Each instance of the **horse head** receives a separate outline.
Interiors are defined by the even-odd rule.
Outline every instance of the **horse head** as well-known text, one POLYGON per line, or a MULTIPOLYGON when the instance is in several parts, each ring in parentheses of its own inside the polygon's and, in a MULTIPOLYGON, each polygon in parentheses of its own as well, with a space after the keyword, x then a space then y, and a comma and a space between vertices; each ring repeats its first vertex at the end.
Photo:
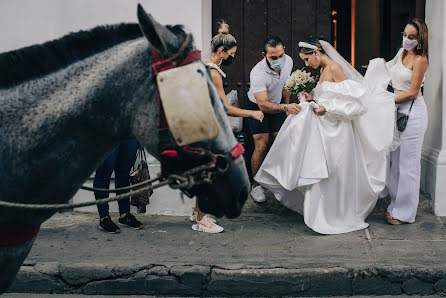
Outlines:
MULTIPOLYGON (((216 167, 220 174, 216 176, 212 183, 198 185, 189 190, 189 195, 195 195, 198 199, 198 204, 201 210, 219 217, 225 215, 230 218, 239 216, 249 193, 250 184, 243 158, 238 156, 232 159, 230 157, 230 151, 237 147, 237 142, 230 127, 222 102, 212 82, 208 77, 208 84, 209 95, 213 110, 218 126, 218 135, 214 138, 191 144, 187 147, 203 149, 221 157, 225 156, 230 158, 218 158, 216 167)), ((151 45, 158 50, 161 58, 165 59, 177 54, 181 50, 184 57, 194 50, 192 38, 186 34, 181 26, 166 27, 158 23, 151 15, 146 13, 142 7, 138 4, 138 17, 141 30, 151 45)), ((153 133, 149 133, 144 125, 146 115, 141 111, 135 117, 133 131, 136 137, 145 145, 153 144, 153 133)), ((177 170, 185 170, 197 164, 195 156, 185 154, 181 161, 172 165, 177 170)), ((181 110, 181 103, 179 98, 178 110, 181 110)), ((157 158, 161 157, 158 151, 157 158)))

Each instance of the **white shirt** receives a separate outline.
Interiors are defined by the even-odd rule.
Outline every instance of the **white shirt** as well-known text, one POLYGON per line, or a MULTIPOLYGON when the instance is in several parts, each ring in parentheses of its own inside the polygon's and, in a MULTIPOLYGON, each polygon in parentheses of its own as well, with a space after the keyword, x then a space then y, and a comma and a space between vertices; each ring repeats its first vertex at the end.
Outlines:
MULTIPOLYGON (((390 61, 385 64, 388 70, 393 88, 407 92, 411 91, 410 90, 411 84, 411 80, 413 71, 409 69, 403 65, 402 61, 403 47, 398 52, 396 56, 390 61)), ((397 112, 408 115, 412 101, 407 101, 400 104, 397 112)), ((423 81, 422 87, 423 86, 425 77, 423 81)))
POLYGON ((409 92, 411 84, 412 70, 405 67, 402 63, 402 59, 403 47, 398 52, 394 59, 386 63, 390 76, 391 80, 391 84, 393 88, 407 92, 409 92))
POLYGON ((293 61, 291 57, 285 54, 285 62, 279 74, 272 70, 268 65, 265 58, 256 64, 253 68, 250 73, 250 88, 248 92, 248 97, 251 102, 257 103, 253 93, 255 93, 267 90, 268 96, 268 101, 275 103, 280 103, 282 98, 282 91, 285 85, 287 80, 291 73, 293 66, 293 61))

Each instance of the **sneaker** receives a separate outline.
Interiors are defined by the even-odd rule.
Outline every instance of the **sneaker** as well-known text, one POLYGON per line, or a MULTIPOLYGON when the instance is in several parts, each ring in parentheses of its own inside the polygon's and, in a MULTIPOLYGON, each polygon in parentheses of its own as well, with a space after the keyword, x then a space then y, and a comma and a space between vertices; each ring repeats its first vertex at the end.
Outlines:
POLYGON ((197 215, 197 213, 194 207, 191 215, 189 218, 191 222, 194 222, 197 215))
MULTIPOLYGON (((189 218, 191 222, 194 222, 196 217, 197 217, 197 212, 195 208, 193 208, 193 210, 192 214, 189 218)), ((215 223, 216 223, 216 220, 213 218, 209 216, 209 219, 215 223)))
POLYGON ((127 213, 123 218, 119 217, 118 223, 121 225, 124 225, 130 227, 134 229, 140 229, 144 228, 144 225, 135 218, 131 213, 127 213))
POLYGON ((259 203, 265 202, 266 201, 266 197, 263 189, 261 185, 259 185, 257 186, 252 188, 251 192, 250 193, 253 200, 259 203))
POLYGON ((108 233, 113 234, 119 233, 120 231, 119 227, 111 220, 109 216, 108 216, 101 219, 100 218, 99 226, 100 228, 108 233))
POLYGON ((192 229, 196 231, 204 232, 213 234, 216 233, 220 233, 224 231, 224 228, 218 225, 207 215, 205 215, 199 222, 197 219, 197 223, 192 225, 192 229))

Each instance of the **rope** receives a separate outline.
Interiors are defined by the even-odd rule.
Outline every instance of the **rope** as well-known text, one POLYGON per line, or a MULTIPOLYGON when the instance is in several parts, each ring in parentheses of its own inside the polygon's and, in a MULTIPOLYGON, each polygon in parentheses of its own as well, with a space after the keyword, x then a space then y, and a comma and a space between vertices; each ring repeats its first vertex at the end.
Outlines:
POLYGON ((63 209, 84 207, 99 204, 107 203, 120 200, 137 194, 164 186, 170 184, 171 182, 170 180, 166 180, 154 186, 147 186, 129 193, 118 195, 111 198, 107 198, 93 201, 78 203, 53 204, 36 204, 16 203, 4 201, 0 201, 0 207, 6 207, 20 209, 47 210, 51 210, 55 211, 63 209))
MULTIPOLYGON (((177 175, 170 175, 167 180, 162 181, 155 185, 149 185, 127 193, 108 198, 93 201, 78 203, 50 204, 37 204, 17 203, 5 201, 0 201, 0 207, 3 207, 19 209, 44 210, 49 210, 56 211, 64 209, 84 207, 89 206, 117 201, 143 192, 148 191, 168 185, 174 189, 189 189, 195 185, 213 182, 203 178, 202 181, 194 179, 193 175, 210 169, 214 169, 214 165, 210 164, 206 165, 202 165, 184 172, 183 176, 177 175)), ((116 189, 112 191, 119 191, 125 189, 131 189, 143 185, 154 182, 161 178, 154 178, 154 179, 141 182, 132 186, 116 189)), ((84 189, 94 189, 96 188, 82 187, 84 189)), ((105 189, 98 189, 98 191, 105 191, 105 189)))
POLYGON ((154 178, 150 180, 146 180, 137 184, 130 185, 130 186, 113 189, 94 188, 94 187, 81 186, 80 189, 87 190, 87 191, 104 192, 111 193, 115 193, 127 190, 131 190, 139 188, 141 186, 155 182, 160 179, 158 178, 154 178))

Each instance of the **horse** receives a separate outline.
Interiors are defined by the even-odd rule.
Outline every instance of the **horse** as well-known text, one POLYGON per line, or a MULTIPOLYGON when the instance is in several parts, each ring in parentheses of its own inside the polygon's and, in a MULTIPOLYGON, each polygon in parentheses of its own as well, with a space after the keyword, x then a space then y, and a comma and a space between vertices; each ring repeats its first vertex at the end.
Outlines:
MULTIPOLYGON (((0 54, 0 201, 34 204, 58 204, 68 202, 80 187, 118 144, 129 139, 138 139, 151 155, 160 160, 158 125, 160 110, 157 82, 152 68, 153 58, 151 48, 155 47, 163 58, 172 57, 183 46, 185 56, 194 50, 193 41, 185 44, 190 38, 180 25, 162 26, 138 4, 138 24, 125 24, 100 26, 91 30, 76 32, 50 42, 0 54)), ((0 293, 5 292, 12 283, 21 265, 31 249, 40 225, 56 212, 51 210, 24 210, 0 207, 0 250, 0 293), (13 234, 20 239, 12 242, 4 239, 13 234)), ((233 158, 225 175, 219 175, 212 184, 197 185, 197 203, 203 211, 220 217, 224 215, 230 218, 238 217, 248 196, 250 184, 243 158, 233 158)), ((237 144, 227 119, 224 107, 214 86, 207 80, 211 104, 218 126, 218 137, 190 144, 191 148, 200 148, 216 154, 227 155, 237 144)), ((178 99, 178 109, 181 110, 181 99, 178 99)))

